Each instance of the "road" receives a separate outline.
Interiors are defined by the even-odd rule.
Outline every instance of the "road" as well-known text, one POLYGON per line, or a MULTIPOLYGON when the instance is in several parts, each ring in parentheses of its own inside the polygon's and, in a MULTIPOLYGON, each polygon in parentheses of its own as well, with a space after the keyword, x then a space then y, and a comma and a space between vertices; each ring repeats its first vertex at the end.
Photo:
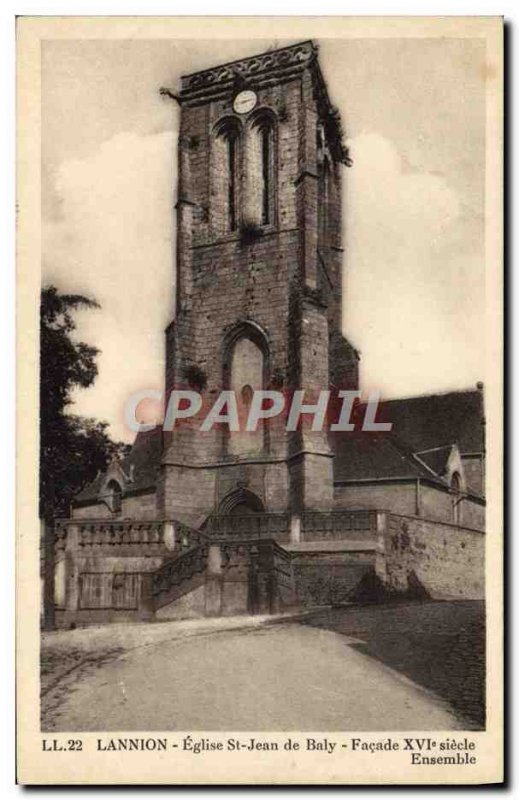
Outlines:
POLYGON ((162 641, 130 650, 93 668, 75 670, 45 697, 43 729, 47 731, 195 731, 199 730, 258 731, 334 731, 467 729, 471 725, 437 696, 417 685, 380 661, 359 651, 355 637, 290 621, 253 629, 223 630, 201 634, 184 640, 162 641))

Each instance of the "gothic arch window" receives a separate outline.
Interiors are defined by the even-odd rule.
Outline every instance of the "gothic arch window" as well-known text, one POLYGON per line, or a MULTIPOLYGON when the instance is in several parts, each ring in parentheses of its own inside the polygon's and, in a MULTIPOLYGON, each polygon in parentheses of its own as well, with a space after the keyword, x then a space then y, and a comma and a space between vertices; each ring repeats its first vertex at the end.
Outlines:
POLYGON ((237 119, 230 117, 222 120, 215 126, 214 131, 211 164, 212 181, 211 194, 211 205, 213 229, 222 234, 232 232, 238 228, 240 213, 240 182, 241 136, 241 125, 237 119))
POLYGON ((451 479, 452 504, 453 512, 453 520, 455 524, 460 524, 462 492, 462 485, 461 478, 458 472, 454 472, 451 479))
POLYGON ((262 389, 264 369, 263 354, 259 346, 250 338, 242 337, 236 343, 232 351, 230 369, 230 387, 235 393, 237 403, 240 426, 240 432, 232 432, 229 438, 229 452, 234 455, 244 455, 250 453, 257 453, 263 449, 262 437, 256 433, 246 431, 245 429, 254 391, 262 389))
POLYGON ((112 513, 120 513, 122 508, 122 489, 119 483, 114 480, 110 480, 107 485, 105 490, 107 503, 112 513))
POLYGON ((226 338, 224 350, 224 384, 226 388, 234 391, 237 405, 240 425, 240 431, 227 431, 225 439, 225 453, 231 456, 245 456, 263 451, 267 443, 267 431, 259 424, 256 432, 247 432, 245 428, 253 397, 255 391, 265 388, 268 382, 269 360, 269 351, 267 339, 260 327, 251 322, 242 322, 231 331, 226 338))
POLYGON ((262 225, 267 225, 271 222, 272 204, 271 200, 272 190, 271 182, 272 160, 272 127, 267 123, 260 126, 261 150, 261 171, 262 175, 261 192, 261 221, 262 225))
POLYGON ((237 137, 234 133, 230 133, 226 138, 227 154, 227 193, 228 215, 228 226, 230 230, 235 230, 237 226, 237 191, 237 137))
POLYGON ((272 113, 263 110, 254 115, 250 120, 247 135, 246 194, 246 221, 260 226, 274 225, 276 197, 276 130, 275 119, 272 113))

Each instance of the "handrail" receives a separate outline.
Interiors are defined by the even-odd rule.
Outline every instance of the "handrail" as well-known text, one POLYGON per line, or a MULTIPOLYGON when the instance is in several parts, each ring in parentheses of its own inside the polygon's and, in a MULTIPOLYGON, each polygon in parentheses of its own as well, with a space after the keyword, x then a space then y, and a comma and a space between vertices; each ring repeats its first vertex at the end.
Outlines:
POLYGON ((167 562, 160 566, 152 575, 152 594, 157 598, 164 592, 170 591, 173 587, 178 586, 186 581, 191 579, 195 574, 204 572, 207 564, 209 548, 205 542, 204 544, 198 544, 186 551, 170 558, 167 562))

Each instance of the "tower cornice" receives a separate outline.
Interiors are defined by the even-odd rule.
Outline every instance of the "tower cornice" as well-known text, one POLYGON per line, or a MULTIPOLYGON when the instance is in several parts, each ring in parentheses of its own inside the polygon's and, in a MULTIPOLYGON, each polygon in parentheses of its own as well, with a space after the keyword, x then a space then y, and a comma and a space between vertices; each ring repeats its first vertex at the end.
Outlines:
POLYGON ((173 95, 178 102, 191 106, 199 105, 224 99, 244 88, 249 88, 257 91, 295 79, 301 76, 308 69, 312 76, 314 95, 318 113, 335 160, 350 165, 348 152, 343 142, 343 132, 339 113, 336 107, 331 103, 318 60, 318 45, 310 39, 296 44, 230 62, 190 74, 181 77, 181 89, 179 95, 173 95))
POLYGON ((205 94, 211 99, 214 92, 227 92, 237 86, 259 88, 264 80, 273 80, 277 82, 290 75, 300 73, 310 64, 314 62, 318 51, 317 45, 309 40, 297 44, 274 50, 268 51, 184 76, 181 77, 181 90, 180 97, 182 101, 199 99, 205 94))

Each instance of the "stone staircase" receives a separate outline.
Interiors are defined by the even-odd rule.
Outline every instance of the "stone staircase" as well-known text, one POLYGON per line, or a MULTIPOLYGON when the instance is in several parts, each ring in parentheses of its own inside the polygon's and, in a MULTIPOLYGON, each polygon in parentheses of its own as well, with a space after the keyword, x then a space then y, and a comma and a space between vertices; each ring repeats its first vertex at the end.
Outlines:
POLYGON ((254 613, 275 613, 300 605, 343 601, 366 572, 375 567, 376 549, 377 511, 312 511, 296 516, 281 512, 240 515, 212 515, 200 531, 173 520, 62 520, 56 526, 56 575, 62 579, 57 606, 58 625, 87 624, 107 621, 176 618, 254 613))
POLYGON ((156 617, 171 618, 202 615, 207 616, 246 613, 276 613, 295 604, 290 554, 272 536, 281 533, 282 520, 272 515, 260 526, 253 516, 240 517, 210 520, 203 531, 197 531, 198 541, 184 551, 176 553, 154 572, 152 578, 152 593, 156 617))

